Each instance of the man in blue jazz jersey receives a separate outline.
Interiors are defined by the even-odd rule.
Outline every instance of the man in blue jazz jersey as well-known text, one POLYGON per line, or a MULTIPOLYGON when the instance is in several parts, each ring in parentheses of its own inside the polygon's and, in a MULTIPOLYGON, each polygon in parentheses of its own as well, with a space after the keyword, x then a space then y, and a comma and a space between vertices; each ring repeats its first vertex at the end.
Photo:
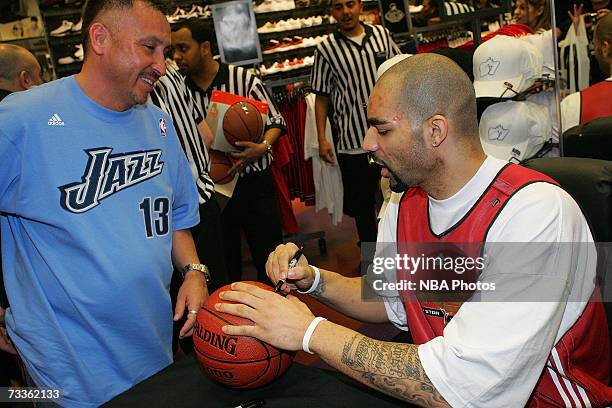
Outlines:
POLYGON ((170 43, 170 28, 164 15, 152 0, 91 0, 85 5, 83 24, 85 59, 81 73, 7 97, 0 105, 0 203, 4 278, 10 305, 5 316, 6 333, 22 359, 34 386, 63 390, 60 405, 87 407, 101 404, 172 363, 172 322, 188 312, 188 318, 179 335, 190 335, 197 311, 207 295, 204 267, 200 265, 189 229, 198 223, 198 196, 193 178, 168 116, 146 101, 155 81, 165 74, 164 52, 170 43), (169 289, 173 263, 185 272, 175 311, 171 307, 169 289))

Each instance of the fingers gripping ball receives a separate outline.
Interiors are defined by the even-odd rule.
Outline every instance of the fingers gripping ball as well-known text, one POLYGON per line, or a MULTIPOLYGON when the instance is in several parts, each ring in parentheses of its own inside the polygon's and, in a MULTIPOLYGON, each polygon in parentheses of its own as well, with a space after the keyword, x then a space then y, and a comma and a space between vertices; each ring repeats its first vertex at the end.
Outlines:
POLYGON ((232 104, 227 110, 224 115, 223 122, 223 129, 225 137, 228 143, 234 146, 236 141, 248 141, 258 143, 262 135, 264 123, 260 112, 254 105, 248 102, 243 101, 232 104))
POLYGON ((228 173, 232 166, 231 160, 223 153, 216 150, 210 150, 209 152, 211 164, 210 176, 214 183, 219 185, 226 184, 232 181, 233 177, 228 173))
MULTIPOLYGON (((230 285, 226 285, 210 295, 198 313, 196 322, 194 326, 193 339, 196 356, 205 374, 213 380, 229 387, 246 389, 264 386, 284 374, 292 363, 294 353, 281 350, 255 338, 246 336, 231 336, 223 333, 221 327, 225 325, 252 325, 251 320, 224 313, 219 312, 214 309, 214 303, 228 302, 219 298, 219 292, 231 290, 230 285)), ((268 290, 273 291, 271 287, 259 282, 247 282, 268 290)))

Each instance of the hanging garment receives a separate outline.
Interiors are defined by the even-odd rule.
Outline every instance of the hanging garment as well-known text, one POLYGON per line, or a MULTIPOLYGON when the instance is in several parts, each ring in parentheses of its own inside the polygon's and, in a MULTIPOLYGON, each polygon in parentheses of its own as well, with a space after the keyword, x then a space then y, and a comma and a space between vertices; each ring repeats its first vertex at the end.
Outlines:
POLYGON ((276 185, 276 203, 280 218, 282 230, 288 234, 297 234, 299 227, 294 213, 292 207, 288 188, 284 177, 283 168, 290 162, 290 158, 294 153, 289 142, 290 134, 279 138, 273 146, 273 157, 276 159, 272 162, 271 169, 271 173, 276 185))
POLYGON ((565 79, 567 87, 571 93, 583 90, 589 86, 590 63, 588 51, 588 40, 584 20, 582 17, 576 33, 572 25, 568 31, 564 40, 559 43, 562 78, 565 79))
POLYGON ((331 145, 334 151, 335 164, 331 165, 324 162, 320 157, 315 118, 315 94, 309 94, 306 98, 307 108, 304 135, 304 159, 312 158, 313 177, 315 189, 316 203, 316 211, 327 208, 332 218, 332 224, 336 225, 341 222, 343 213, 343 187, 340 169, 338 165, 331 133, 331 126, 328 119, 326 125, 326 138, 331 145))

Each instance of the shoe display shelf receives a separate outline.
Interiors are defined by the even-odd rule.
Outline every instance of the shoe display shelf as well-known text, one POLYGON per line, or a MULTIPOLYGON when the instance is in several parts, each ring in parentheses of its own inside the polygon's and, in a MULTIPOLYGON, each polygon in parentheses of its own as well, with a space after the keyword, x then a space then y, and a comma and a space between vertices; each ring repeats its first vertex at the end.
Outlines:
POLYGON ((71 2, 57 2, 52 6, 45 7, 44 1, 40 6, 45 26, 45 30, 55 74, 59 78, 71 75, 77 73, 81 69, 83 56, 81 44, 82 39, 81 32, 81 15, 83 3, 81 2, 69 1, 71 2))
MULTIPOLYGON (((308 81, 314 59, 314 55, 317 45, 330 33, 337 27, 328 14, 327 1, 322 1, 313 0, 304 2, 299 0, 265 0, 255 5, 255 15, 257 23, 263 61, 256 71, 260 74, 264 82, 269 89, 297 81, 308 81)), ((380 4, 378 0, 364 1, 364 11, 380 10, 380 4)))
POLYGON ((298 7, 302 4, 298 1, 285 4, 281 2, 270 2, 271 8, 262 7, 265 2, 255 7, 255 14, 257 23, 263 62, 257 71, 264 81, 264 84, 268 87, 283 83, 291 83, 291 81, 308 79, 312 64, 312 59, 318 42, 335 27, 329 23, 326 5, 311 5, 304 7, 298 7), (297 7, 277 10, 273 7, 289 7, 293 5, 297 7))

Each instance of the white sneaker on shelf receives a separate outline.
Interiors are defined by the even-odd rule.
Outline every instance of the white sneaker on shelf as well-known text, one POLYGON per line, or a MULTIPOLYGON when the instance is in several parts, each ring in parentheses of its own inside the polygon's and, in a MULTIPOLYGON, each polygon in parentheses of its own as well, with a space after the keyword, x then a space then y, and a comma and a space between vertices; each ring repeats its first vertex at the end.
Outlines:
POLYGON ((262 26, 258 28, 257 27, 257 32, 262 34, 265 33, 276 32, 277 30, 277 23, 273 23, 268 21, 262 26))
POLYGON ((76 52, 74 53, 74 57, 79 61, 83 61, 84 57, 84 53, 82 44, 78 44, 76 47, 76 52))
POLYGON ((320 16, 316 16, 312 18, 312 25, 314 26, 321 25, 323 22, 323 18, 320 16))
POLYGON ((276 27, 277 27, 276 32, 285 31, 292 29, 291 25, 288 21, 284 20, 280 20, 277 24, 276 27))
POLYGON ((304 38, 302 43, 304 47, 310 47, 318 45, 313 37, 306 37, 308 38, 304 38))
POLYGON ((278 52, 281 45, 280 41, 272 39, 273 40, 269 40, 269 41, 264 48, 263 53, 264 54, 268 54, 278 52))
POLYGON ((301 24, 300 20, 292 18, 288 20, 287 21, 287 22, 292 30, 296 30, 301 28, 301 24))
POLYGON ((73 23, 67 20, 63 20, 61 25, 57 28, 53 30, 49 33, 51 36, 63 36, 65 35, 73 29, 71 28, 75 25, 73 23))
POLYGON ((302 19, 302 23, 303 27, 309 27, 313 26, 313 17, 307 17, 309 18, 304 18, 302 19))
POLYGON ((283 63, 275 62, 272 66, 267 68, 267 75, 273 74, 282 71, 284 71, 284 65, 283 63))
POLYGON ((77 61, 71 56, 67 56, 58 59, 58 64, 63 65, 71 64, 77 61))
POLYGON ((197 12, 200 17, 207 18, 211 17, 211 12, 209 4, 204 6, 197 6, 197 12))
POLYGON ((82 27, 83 19, 82 21, 82 17, 76 24, 74 24, 70 31, 77 32, 81 31, 82 27))
POLYGON ((304 57, 304 65, 307 66, 312 66, 314 63, 314 56, 306 56, 308 57, 304 57))
POLYGON ((198 6, 194 4, 191 9, 187 12, 186 13, 184 17, 186 19, 198 18, 199 16, 198 10, 198 6))
POLYGON ((254 8, 254 12, 257 13, 264 13, 268 12, 275 11, 274 5, 271 1, 267 0, 266 0, 258 6, 257 4, 254 8))

